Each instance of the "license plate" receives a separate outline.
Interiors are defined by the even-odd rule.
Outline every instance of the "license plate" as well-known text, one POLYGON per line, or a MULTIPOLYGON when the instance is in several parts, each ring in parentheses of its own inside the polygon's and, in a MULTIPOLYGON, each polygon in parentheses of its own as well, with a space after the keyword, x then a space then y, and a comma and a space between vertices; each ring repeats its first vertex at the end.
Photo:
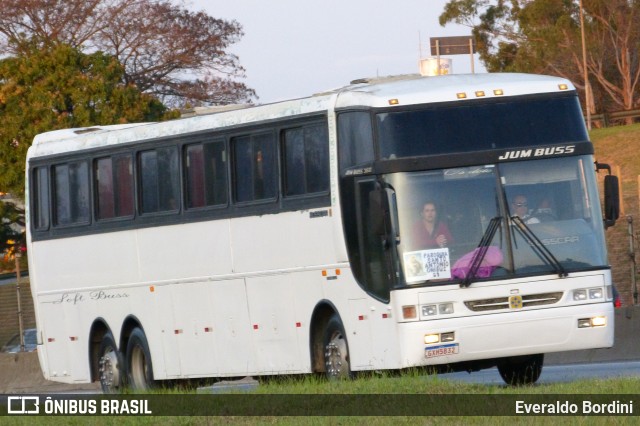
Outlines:
POLYGON ((459 353, 459 343, 453 343, 451 344, 441 345, 437 346, 427 347, 425 349, 425 357, 430 358, 434 357, 445 356, 459 353))

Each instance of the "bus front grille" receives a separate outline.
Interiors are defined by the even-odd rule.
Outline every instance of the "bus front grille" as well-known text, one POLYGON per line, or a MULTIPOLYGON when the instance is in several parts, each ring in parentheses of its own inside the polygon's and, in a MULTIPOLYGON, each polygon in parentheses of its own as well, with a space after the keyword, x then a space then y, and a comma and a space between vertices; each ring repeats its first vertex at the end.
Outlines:
MULTIPOLYGON (((464 302, 467 308, 475 312, 495 310, 510 309, 510 304, 509 297, 499 297, 501 298, 496 298, 468 301, 464 302)), ((534 294, 522 296, 522 308, 537 306, 554 304, 560 301, 563 295, 563 292, 552 292, 550 293, 534 294)))

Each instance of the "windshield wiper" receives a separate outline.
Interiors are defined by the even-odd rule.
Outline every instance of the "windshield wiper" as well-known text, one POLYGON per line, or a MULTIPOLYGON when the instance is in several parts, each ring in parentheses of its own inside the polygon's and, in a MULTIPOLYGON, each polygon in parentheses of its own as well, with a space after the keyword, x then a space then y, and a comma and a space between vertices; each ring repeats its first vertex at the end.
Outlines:
POLYGON ((537 254, 553 267, 556 273, 561 277, 565 277, 569 275, 558 260, 542 242, 531 230, 519 216, 512 216, 511 219, 516 226, 516 228, 537 254))
POLYGON ((468 273, 461 283, 460 287, 469 287, 476 276, 481 265, 484 259, 495 234, 500 225, 502 218, 503 217, 499 216, 491 219, 489 224, 482 237, 475 254, 471 261, 471 266, 468 273))

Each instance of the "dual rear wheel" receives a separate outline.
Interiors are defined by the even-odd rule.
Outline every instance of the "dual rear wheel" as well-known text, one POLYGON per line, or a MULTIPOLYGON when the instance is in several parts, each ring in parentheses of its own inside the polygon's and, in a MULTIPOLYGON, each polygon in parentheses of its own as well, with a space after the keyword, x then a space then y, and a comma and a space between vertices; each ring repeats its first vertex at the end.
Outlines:
POLYGON ((146 337, 141 328, 135 328, 130 335, 124 356, 118 349, 112 334, 108 332, 103 336, 99 351, 99 379, 103 393, 120 393, 126 386, 134 390, 146 390, 154 387, 154 381, 151 357, 146 337))

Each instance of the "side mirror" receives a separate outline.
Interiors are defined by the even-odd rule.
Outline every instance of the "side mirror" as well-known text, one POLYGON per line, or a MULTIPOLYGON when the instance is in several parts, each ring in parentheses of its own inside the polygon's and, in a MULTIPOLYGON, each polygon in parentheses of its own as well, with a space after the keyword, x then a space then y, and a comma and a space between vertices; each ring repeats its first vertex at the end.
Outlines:
POLYGON ((618 177, 613 175, 606 175, 604 178, 604 217, 605 227, 613 226, 619 217, 620 210, 619 189, 619 184, 618 177))

